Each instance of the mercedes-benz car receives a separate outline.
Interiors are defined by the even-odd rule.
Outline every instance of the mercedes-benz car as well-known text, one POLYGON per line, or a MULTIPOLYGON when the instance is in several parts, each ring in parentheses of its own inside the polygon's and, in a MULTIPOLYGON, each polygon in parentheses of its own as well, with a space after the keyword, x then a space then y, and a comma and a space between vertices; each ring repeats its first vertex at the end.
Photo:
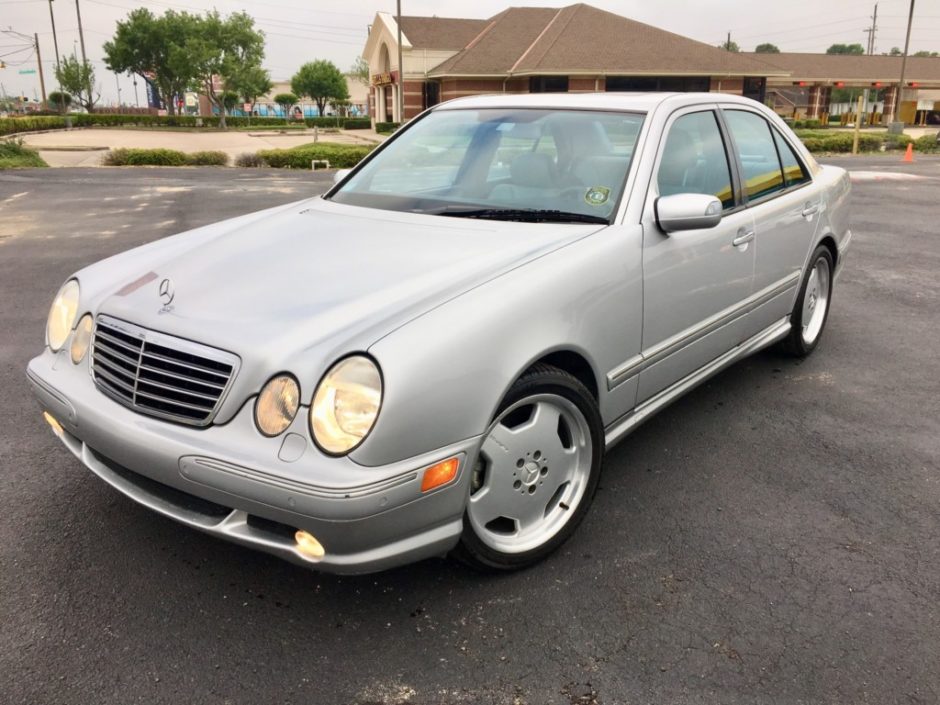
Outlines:
POLYGON ((851 236, 848 224, 849 179, 842 169, 818 164, 776 114, 749 99, 719 94, 610 94, 487 95, 446 102, 414 119, 323 194, 150 243, 85 268, 66 280, 50 307, 44 350, 28 364, 28 377, 51 429, 91 472, 133 500, 188 526, 328 572, 369 572, 447 553, 485 569, 516 569, 544 558, 570 536, 589 509, 606 452, 647 418, 732 362, 775 343, 794 356, 810 355, 820 341, 851 236))

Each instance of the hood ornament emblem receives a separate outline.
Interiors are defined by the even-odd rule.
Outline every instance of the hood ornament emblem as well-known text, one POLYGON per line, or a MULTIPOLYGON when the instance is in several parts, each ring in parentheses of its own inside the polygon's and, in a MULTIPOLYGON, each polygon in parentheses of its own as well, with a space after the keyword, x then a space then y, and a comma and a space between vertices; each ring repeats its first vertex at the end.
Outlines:
POLYGON ((171 305, 175 297, 175 290, 172 282, 169 278, 165 278, 159 283, 158 293, 161 299, 163 306, 159 313, 169 313, 172 309, 171 305))

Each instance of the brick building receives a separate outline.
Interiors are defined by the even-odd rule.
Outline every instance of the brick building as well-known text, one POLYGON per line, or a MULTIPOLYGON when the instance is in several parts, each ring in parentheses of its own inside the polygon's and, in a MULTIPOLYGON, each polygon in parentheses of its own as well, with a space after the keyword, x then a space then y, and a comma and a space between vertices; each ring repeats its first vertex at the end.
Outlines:
POLYGON ((488 19, 402 16, 401 21, 404 107, 398 105, 397 88, 401 75, 398 65, 397 23, 393 14, 377 13, 363 52, 371 73, 370 112, 378 122, 407 120, 435 103, 461 96, 484 93, 631 91, 710 91, 743 95, 763 101, 768 78, 789 78, 789 72, 750 55, 732 53, 582 3, 561 8, 512 7, 488 19))
MULTIPOLYGON (((838 55, 799 53, 750 55, 788 73, 786 77, 777 76, 768 80, 768 94, 775 109, 782 113, 797 112, 813 119, 830 111, 831 94, 834 88, 860 88, 878 91, 882 98, 884 114, 894 114, 903 57, 883 55, 838 55)), ((905 80, 897 113, 898 120, 910 124, 921 124, 940 116, 940 57, 908 57, 905 69, 905 80)))

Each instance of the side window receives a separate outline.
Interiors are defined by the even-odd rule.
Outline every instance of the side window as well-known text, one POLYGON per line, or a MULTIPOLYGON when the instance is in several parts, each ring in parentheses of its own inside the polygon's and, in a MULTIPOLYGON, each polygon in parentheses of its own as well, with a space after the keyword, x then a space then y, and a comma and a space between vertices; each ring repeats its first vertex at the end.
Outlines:
POLYGON ((724 114, 743 169, 743 176, 745 192, 751 201, 786 188, 780 162, 769 125, 765 119, 754 113, 736 110, 726 110, 724 114))
POLYGON ((714 111, 704 111, 681 116, 671 125, 665 143, 657 177, 659 192, 661 196, 683 193, 694 193, 714 195, 721 201, 725 209, 735 206, 730 167, 725 147, 714 111))
POLYGON ((772 130, 782 164, 786 185, 791 186, 809 181, 809 175, 796 155, 792 148, 780 134, 777 130, 772 130))

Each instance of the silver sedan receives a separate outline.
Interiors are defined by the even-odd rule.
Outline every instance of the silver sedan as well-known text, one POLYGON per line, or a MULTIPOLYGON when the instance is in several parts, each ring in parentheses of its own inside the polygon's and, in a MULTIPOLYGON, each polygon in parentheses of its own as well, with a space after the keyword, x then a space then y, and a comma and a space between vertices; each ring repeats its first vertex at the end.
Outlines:
POLYGON ((44 350, 28 364, 28 378, 51 428, 90 471, 128 497, 193 528, 326 571, 365 573, 448 552, 482 569, 511 569, 540 561, 569 537, 590 507, 606 451, 654 413, 734 361, 775 343, 796 357, 810 354, 819 343, 851 235, 848 226, 849 179, 842 169, 819 165, 778 117, 754 101, 717 94, 544 94, 477 97, 441 104, 414 120, 321 196, 222 222, 137 248, 80 270, 61 287, 50 309, 44 350))

